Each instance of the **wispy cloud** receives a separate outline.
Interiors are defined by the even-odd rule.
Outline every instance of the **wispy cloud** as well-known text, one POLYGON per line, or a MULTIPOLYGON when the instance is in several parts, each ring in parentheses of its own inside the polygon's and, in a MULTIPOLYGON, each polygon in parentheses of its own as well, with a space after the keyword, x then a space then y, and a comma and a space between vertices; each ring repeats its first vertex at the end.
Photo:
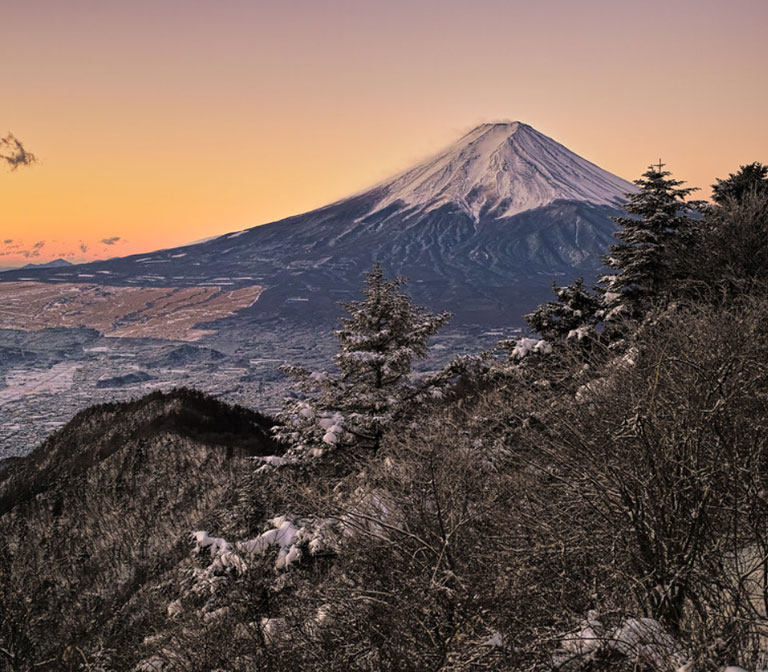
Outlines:
POLYGON ((8 164, 12 170, 16 170, 19 166, 28 166, 38 162, 35 155, 25 149, 23 145, 12 133, 8 133, 5 137, 0 138, 0 160, 8 164))
POLYGON ((120 246, 125 245, 128 241, 120 236, 112 236, 97 240, 83 239, 72 242, 52 238, 35 241, 25 240, 17 238, 0 238, 0 259, 7 263, 8 258, 19 264, 31 262, 49 261, 58 258, 68 259, 78 262, 92 261, 100 257, 105 258, 108 253, 114 255, 119 253, 120 246))
POLYGON ((16 249, 21 246, 18 243, 13 245, 14 239, 5 239, 2 243, 2 251, 0 251, 0 257, 5 256, 9 256, 13 254, 17 254, 16 249))
POLYGON ((46 242, 44 241, 38 241, 32 246, 31 250, 25 250, 18 252, 26 258, 40 257, 40 250, 45 246, 46 242))

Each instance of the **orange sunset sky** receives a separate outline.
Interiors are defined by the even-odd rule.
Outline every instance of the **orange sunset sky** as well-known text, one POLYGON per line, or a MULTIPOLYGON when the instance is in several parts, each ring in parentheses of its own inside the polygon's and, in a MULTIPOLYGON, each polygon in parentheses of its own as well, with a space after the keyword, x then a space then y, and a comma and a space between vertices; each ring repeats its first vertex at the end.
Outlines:
POLYGON ((479 122, 501 119, 524 121, 602 167, 631 180, 661 156, 675 176, 709 194, 709 184, 751 161, 768 162, 768 0, 529 1, 369 0, 131 0, 0 0, 1 136, 12 131, 39 159, 39 164, 12 171, 0 165, 0 268, 64 256, 76 262, 168 247, 272 221, 329 203, 381 180, 441 148, 479 122))

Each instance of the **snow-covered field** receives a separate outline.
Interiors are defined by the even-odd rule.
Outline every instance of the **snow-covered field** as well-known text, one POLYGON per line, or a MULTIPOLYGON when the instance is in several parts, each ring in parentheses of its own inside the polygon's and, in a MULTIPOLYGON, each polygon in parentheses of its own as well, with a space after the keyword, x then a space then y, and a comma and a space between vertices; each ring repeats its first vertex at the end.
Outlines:
POLYGON ((21 368, 12 370, 6 375, 4 388, 0 388, 0 407, 7 403, 29 395, 54 394, 66 391, 72 388, 75 374, 80 368, 81 364, 70 362, 61 362, 48 369, 37 369, 21 368))

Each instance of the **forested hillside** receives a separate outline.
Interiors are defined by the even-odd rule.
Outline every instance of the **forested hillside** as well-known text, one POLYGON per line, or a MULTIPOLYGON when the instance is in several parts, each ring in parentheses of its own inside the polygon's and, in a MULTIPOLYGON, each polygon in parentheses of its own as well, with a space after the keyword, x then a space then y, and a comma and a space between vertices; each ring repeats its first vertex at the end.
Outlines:
POLYGON ((736 665, 755 671, 768 667, 768 169, 756 163, 717 183, 712 204, 689 200, 691 193, 659 165, 649 167, 630 196, 600 284, 592 289, 576 278, 528 317, 531 335, 499 344, 499 350, 460 359, 430 377, 413 377, 412 362, 428 355, 429 339, 450 319, 413 306, 403 284, 377 265, 368 273, 363 299, 345 305, 335 370, 319 372, 286 366, 297 387, 278 417, 271 419, 186 391, 86 410, 30 455, 0 470, 0 665, 9 670, 197 671, 434 670, 719 670, 736 665))

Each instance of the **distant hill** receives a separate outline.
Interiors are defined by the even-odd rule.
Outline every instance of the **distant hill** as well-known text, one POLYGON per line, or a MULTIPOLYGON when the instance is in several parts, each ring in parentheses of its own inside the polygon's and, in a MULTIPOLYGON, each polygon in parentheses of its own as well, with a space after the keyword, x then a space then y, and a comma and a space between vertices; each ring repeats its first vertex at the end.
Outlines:
POLYGON ((153 380, 153 376, 144 371, 137 371, 123 375, 106 377, 97 381, 95 387, 99 389, 119 387, 127 386, 153 380))
POLYGON ((55 260, 38 264, 30 263, 20 267, 0 267, 0 273, 3 272, 28 270, 37 269, 57 269, 71 267, 75 265, 73 263, 61 258, 55 260))
POLYGON ((74 266, 74 264, 64 259, 60 258, 55 260, 48 262, 37 264, 28 264, 20 268, 23 270, 26 269, 41 269, 64 268, 74 266))
POLYGON ((226 358, 225 354, 212 348, 189 345, 185 344, 169 349, 154 362, 152 366, 164 366, 169 367, 178 366, 182 366, 197 362, 218 362, 226 358))
MULTIPOLYGON (((46 670, 71 669, 59 666, 68 651, 111 632, 110 642, 140 645, 143 637, 150 635, 166 610, 156 581, 189 552, 189 532, 227 508, 232 484, 253 470, 245 457, 279 452, 269 434, 271 419, 252 411, 227 405, 193 390, 176 390, 169 393, 154 393, 133 402, 95 406, 81 412, 27 457, 0 462, 0 618, 0 644, 13 655, 11 663, 0 655, 0 669, 39 669, 30 663, 53 658, 46 670), (138 604, 145 605, 156 621, 136 622, 138 604), (26 600, 35 613, 18 608, 26 600), (25 640, 14 641, 15 632, 23 632, 25 640)), ((118 664, 116 669, 131 669, 130 665, 118 664)))

